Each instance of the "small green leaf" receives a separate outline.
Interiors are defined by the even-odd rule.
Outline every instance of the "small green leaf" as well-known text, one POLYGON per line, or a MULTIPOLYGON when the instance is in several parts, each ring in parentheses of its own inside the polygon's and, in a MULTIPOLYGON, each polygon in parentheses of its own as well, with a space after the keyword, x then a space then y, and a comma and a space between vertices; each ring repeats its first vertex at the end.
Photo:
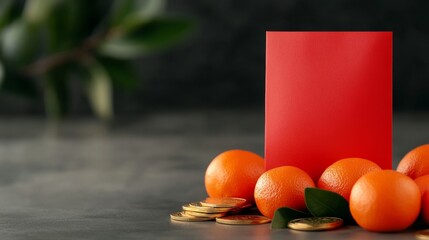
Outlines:
POLYGON ((1 1, 0 2, 0 22, 1 22, 5 21, 8 17, 10 13, 11 8, 12 10, 13 2, 15 0, 3 0, 1 1))
POLYGON ((16 21, 3 30, 4 31, 2 35, 1 48, 2 53, 5 60, 18 65, 23 65, 27 63, 37 54, 39 41, 40 39, 37 30, 32 25, 21 19, 16 21))
POLYGON ((139 56, 142 54, 161 49, 169 46, 181 39, 188 33, 192 26, 192 22, 184 19, 170 19, 165 18, 153 20, 132 32, 125 35, 111 38, 101 45, 99 49, 100 53, 107 56, 123 59, 131 59, 139 56))
POLYGON ((58 4, 59 0, 29 0, 31 1, 26 1, 24 12, 24 16, 27 21, 35 24, 39 24, 45 21, 46 19, 54 8, 56 4, 58 4))
POLYGON ((288 223, 292 220, 299 218, 311 217, 311 214, 286 207, 281 208, 277 209, 272 220, 271 224, 271 228, 274 229, 287 228, 288 223))
POLYGON ((110 19, 111 25, 116 28, 117 27, 121 28, 124 32, 128 32, 145 23, 161 13, 165 7, 167 1, 163 0, 117 0, 113 3, 110 19))
POLYGON ((89 101, 95 114, 101 119, 106 120, 110 120, 113 116, 112 90, 111 81, 110 77, 104 67, 94 60, 89 63, 88 67, 90 78, 87 84, 87 93, 89 101))
POLYGON ((127 91, 129 91, 133 89, 137 86, 138 80, 137 74, 135 70, 129 62, 110 58, 99 58, 100 64, 102 64, 106 70, 112 81, 113 87, 121 89, 127 91))
POLYGON ((47 115, 52 119, 60 119, 64 117, 68 111, 69 103, 69 95, 67 83, 68 68, 62 67, 51 71, 44 75, 43 79, 44 87, 44 95, 45 107, 47 115))
POLYGON ((62 0, 53 6, 53 8, 49 15, 46 15, 43 20, 43 29, 46 36, 46 46, 49 53, 55 53, 61 51, 66 51, 71 49, 82 43, 88 36, 87 30, 89 23, 87 15, 89 10, 86 7, 87 2, 83 0, 62 0))
POLYGON ((20 14, 22 10, 19 5, 18 1, 14 0, 3 0, 1 1, 0 2, 0 30, 1 30, 10 23, 14 21, 20 14))
POLYGON ((349 204, 345 198, 338 194, 333 192, 316 188, 305 188, 305 199, 306 205, 311 214, 317 217, 338 217, 343 219, 347 223, 353 223, 354 221, 351 215, 349 208, 349 204))
POLYGON ((1 86, 4 80, 5 76, 5 71, 3 63, 0 61, 0 86, 1 86))

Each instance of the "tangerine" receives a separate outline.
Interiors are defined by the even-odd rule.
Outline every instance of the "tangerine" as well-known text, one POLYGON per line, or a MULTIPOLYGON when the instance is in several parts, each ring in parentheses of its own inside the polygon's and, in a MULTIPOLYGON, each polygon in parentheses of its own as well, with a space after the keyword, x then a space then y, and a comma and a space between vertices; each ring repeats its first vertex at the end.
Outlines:
POLYGON ((352 189, 350 197, 350 210, 353 217, 358 224, 363 228, 370 231, 381 232, 391 232, 404 230, 412 224, 418 216, 420 211, 421 197, 419 188, 415 182, 409 177, 401 173, 391 170, 381 170, 368 173, 361 177, 355 184, 352 189))
POLYGON ((207 192, 210 197, 218 198, 225 197, 233 197, 244 198, 250 202, 254 202, 254 190, 256 182, 265 169, 264 159, 260 156, 252 152, 243 150, 230 150, 222 153, 217 156, 212 160, 207 169, 205 175, 205 187, 207 192))
POLYGON ((417 147, 413 149, 405 155, 399 163, 397 169, 397 171, 405 174, 409 176, 414 179, 421 176, 429 174, 429 144, 425 144, 417 147))
POLYGON ((426 175, 419 177, 414 180, 418 186, 422 195, 421 200, 421 206, 420 217, 423 221, 425 224, 429 225, 429 175, 426 175))
POLYGON ((288 207, 300 210, 305 210, 306 208, 304 197, 304 189, 310 187, 316 187, 311 177, 305 172, 297 167, 289 166, 283 166, 281 167, 274 168, 262 174, 256 183, 254 196, 256 204, 260 212, 266 217, 273 218, 275 211, 281 207, 288 207))
POLYGON ((318 181, 317 186, 319 188, 335 192, 339 194, 349 201, 350 193, 353 186, 358 179, 362 176, 369 172, 381 169, 377 164, 369 160, 360 158, 346 158, 338 161, 329 166, 322 174, 318 181))

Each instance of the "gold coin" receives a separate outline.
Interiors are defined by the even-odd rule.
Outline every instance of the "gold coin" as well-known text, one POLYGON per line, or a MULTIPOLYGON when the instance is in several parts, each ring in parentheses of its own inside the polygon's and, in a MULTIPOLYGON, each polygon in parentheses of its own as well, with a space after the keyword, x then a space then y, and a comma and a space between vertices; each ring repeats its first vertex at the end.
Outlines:
POLYGON ((246 199, 240 198, 213 198, 209 197, 202 201, 201 200, 201 205, 205 206, 218 208, 227 207, 233 208, 236 207, 243 205, 246 203, 246 199))
POLYGON ((236 225, 247 225, 252 224, 250 225, 262 224, 271 222, 271 219, 263 216, 257 215, 231 215, 233 216, 228 216, 217 218, 216 217, 216 222, 219 223, 223 224, 236 225))
POLYGON ((424 230, 418 231, 415 233, 415 237, 418 239, 426 240, 429 239, 429 229, 424 230))
POLYGON ((186 211, 190 211, 204 213, 222 213, 227 212, 231 210, 231 208, 216 208, 212 207, 202 206, 201 203, 190 203, 182 206, 182 209, 186 211))
POLYGON ((222 217, 226 215, 226 213, 205 213, 189 211, 184 211, 184 213, 186 216, 197 217, 206 217, 214 219, 218 217, 222 217))
POLYGON ((247 203, 243 205, 235 208, 233 208, 227 213, 230 214, 237 214, 243 211, 244 210, 249 208, 253 206, 253 204, 249 203, 247 203))
POLYGON ((247 203, 239 207, 241 209, 245 209, 249 208, 253 206, 253 204, 249 203, 247 203))
POLYGON ((339 218, 333 217, 311 217, 309 218, 301 218, 293 220, 292 220, 288 223, 288 227, 295 230, 308 231, 317 231, 334 229, 339 227, 343 225, 343 220, 339 218))
POLYGON ((171 219, 177 221, 195 222, 197 222, 213 220, 213 218, 201 217, 193 217, 185 215, 184 212, 174 212, 176 213, 171 213, 170 216, 171 219))
POLYGON ((200 203, 202 202, 192 202, 194 203, 189 203, 190 206, 199 208, 203 209, 207 208, 205 209, 213 210, 214 208, 214 211, 219 212, 226 212, 231 210, 235 208, 231 207, 212 207, 204 206, 200 203))

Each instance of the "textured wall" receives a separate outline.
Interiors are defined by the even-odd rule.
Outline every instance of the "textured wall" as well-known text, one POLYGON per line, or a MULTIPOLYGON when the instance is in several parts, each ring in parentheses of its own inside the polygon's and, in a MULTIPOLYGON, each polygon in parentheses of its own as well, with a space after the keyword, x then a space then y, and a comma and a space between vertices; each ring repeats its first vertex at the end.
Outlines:
POLYGON ((429 109, 429 1, 373 0, 348 1, 340 0, 333 1, 281 0, 248 1, 244 0, 174 0, 168 5, 171 11, 193 15, 199 22, 199 28, 189 42, 178 47, 173 51, 142 60, 142 71, 147 73, 141 92, 147 104, 177 105, 224 106, 238 105, 242 106, 263 105, 264 92, 265 30, 390 30, 394 32, 394 101, 395 109, 417 110, 429 109))
MULTIPOLYGON (((187 41, 167 51, 139 59, 136 63, 140 73, 141 85, 132 94, 116 93, 116 108, 118 113, 140 113, 152 108, 169 108, 262 107, 264 100, 265 30, 392 30, 394 34, 394 109, 399 110, 429 110, 429 0, 361 0, 357 1, 343 0, 314 1, 304 0, 177 0, 169 0, 168 10, 179 15, 192 16, 199 25, 187 41)), ((44 111, 42 106, 18 98, 0 96, 0 112, 36 113, 44 111)), ((73 107, 75 113, 89 112, 85 101, 78 100, 73 107)))

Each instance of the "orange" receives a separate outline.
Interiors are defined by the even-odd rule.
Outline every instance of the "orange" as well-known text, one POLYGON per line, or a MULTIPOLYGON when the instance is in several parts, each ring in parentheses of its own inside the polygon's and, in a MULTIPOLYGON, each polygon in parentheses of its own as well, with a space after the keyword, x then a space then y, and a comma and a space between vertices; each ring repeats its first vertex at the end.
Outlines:
POLYGON ((207 169, 205 175, 205 185, 207 193, 211 197, 235 197, 244 198, 251 202, 255 201, 253 195, 256 182, 260 176, 265 170, 265 166, 264 159, 260 156, 254 153, 242 150, 231 150, 221 153, 212 160, 207 169))
POLYGON ((420 215, 421 219, 425 222, 425 224, 429 225, 429 175, 425 175, 415 179, 415 181, 419 188, 422 195, 421 202, 421 208, 420 215))
POLYGON ((319 188, 335 192, 341 195, 348 201, 350 196, 351 189, 355 183, 360 177, 369 172, 381 169, 377 164, 371 161, 365 159, 359 158, 346 158, 338 161, 329 166, 322 174, 318 181, 317 186, 319 188))
POLYGON ((415 182, 409 177, 401 173, 391 170, 382 170, 368 173, 361 177, 355 184, 352 189, 350 197, 350 210, 353 217, 358 224, 363 228, 370 231, 381 232, 391 232, 404 230, 412 224, 418 216, 420 211, 421 197, 419 188, 415 182))
POLYGON ((421 176, 429 174, 429 144, 425 144, 418 147, 412 150, 406 154, 398 164, 397 171, 398 171, 407 175, 414 179, 421 176))
POLYGON ((273 217, 276 210, 281 207, 288 207, 300 210, 305 210, 306 208, 304 197, 304 189, 310 187, 316 187, 311 177, 305 172, 297 167, 289 166, 275 168, 270 170, 261 175, 256 184, 255 189, 255 202, 260 212, 265 216, 271 218, 273 217))

